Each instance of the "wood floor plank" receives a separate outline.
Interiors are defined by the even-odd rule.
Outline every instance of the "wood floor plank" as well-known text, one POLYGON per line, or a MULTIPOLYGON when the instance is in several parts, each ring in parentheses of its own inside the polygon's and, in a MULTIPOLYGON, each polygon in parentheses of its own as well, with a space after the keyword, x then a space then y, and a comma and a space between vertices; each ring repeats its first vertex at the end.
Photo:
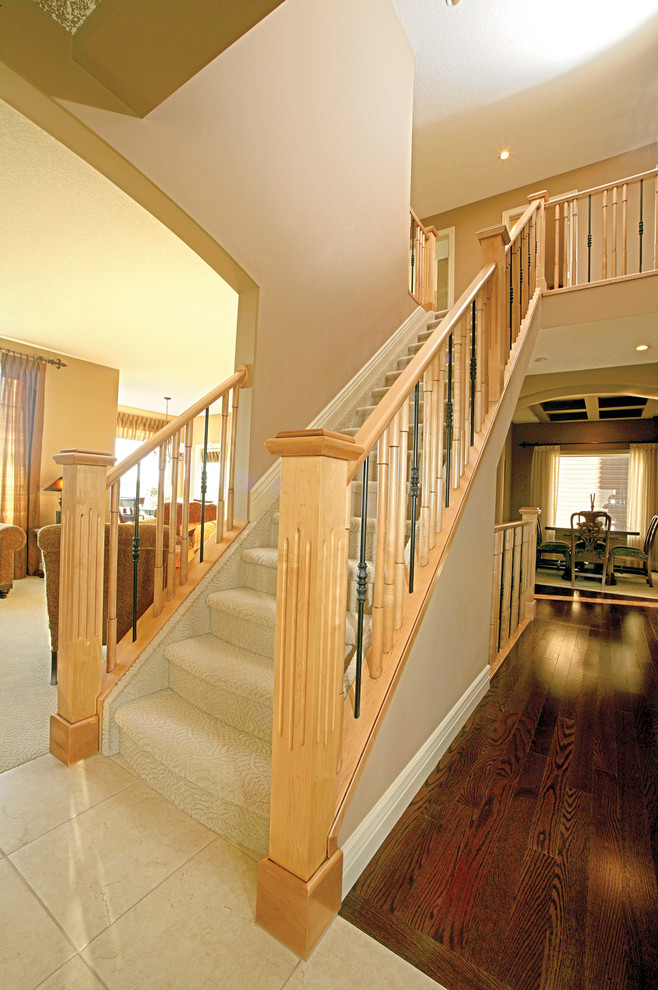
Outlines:
POLYGON ((530 833, 529 847, 552 857, 557 857, 560 838, 560 829, 571 761, 575 734, 575 724, 574 720, 558 719, 551 749, 549 753, 545 772, 530 833))
POLYGON ((616 723, 616 706, 613 683, 609 680, 599 676, 597 690, 597 705, 595 721, 594 765, 596 769, 613 774, 617 774, 616 723))
POLYGON ((593 784, 594 751, 596 735, 598 678, 597 674, 598 662, 598 650, 593 645, 588 651, 583 662, 583 670, 580 687, 574 710, 575 734, 573 752, 569 774, 569 783, 574 789, 591 793, 593 784))
POLYGON ((538 990, 540 983, 548 931, 550 894, 555 874, 555 859, 531 848, 526 848, 520 882, 506 932, 500 947, 500 953, 491 970, 494 976, 516 990, 538 990))

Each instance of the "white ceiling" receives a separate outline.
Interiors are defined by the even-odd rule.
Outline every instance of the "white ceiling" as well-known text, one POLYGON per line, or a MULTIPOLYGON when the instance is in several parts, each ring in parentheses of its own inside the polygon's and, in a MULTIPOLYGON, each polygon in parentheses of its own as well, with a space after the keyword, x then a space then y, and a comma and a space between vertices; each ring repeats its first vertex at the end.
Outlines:
POLYGON ((90 166, 13 109, 0 101, 0 228, 0 335, 120 369, 119 403, 163 412, 165 394, 172 397, 170 412, 178 413, 234 371, 237 295, 213 270, 164 226, 90 166))
POLYGON ((412 180, 412 204, 419 216, 428 216, 654 142, 658 134, 658 0, 627 0, 621 5, 611 0, 554 0, 548 5, 532 0, 463 0, 451 8, 442 0, 392 0, 416 54, 412 180), (506 147, 511 157, 502 163, 497 156, 506 147))

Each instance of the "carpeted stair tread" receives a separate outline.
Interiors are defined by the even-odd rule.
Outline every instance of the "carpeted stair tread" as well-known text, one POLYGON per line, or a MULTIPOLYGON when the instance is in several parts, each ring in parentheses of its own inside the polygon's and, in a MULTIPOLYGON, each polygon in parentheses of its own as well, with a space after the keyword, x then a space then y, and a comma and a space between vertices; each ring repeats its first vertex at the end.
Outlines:
POLYGON ((208 596, 207 603, 211 611, 221 612, 239 619, 267 627, 275 625, 276 611, 276 600, 272 595, 249 588, 242 587, 215 592, 208 596))
POLYGON ((198 709, 171 690, 167 689, 129 703, 116 711, 115 718, 121 729, 136 745, 186 780, 208 792, 263 816, 268 816, 271 764, 271 753, 264 742, 224 724, 198 709))
POLYGON ((233 691, 250 696, 257 695, 262 702, 272 702, 273 694, 274 668, 271 660, 248 650, 225 641, 210 633, 201 635, 171 644, 165 649, 165 654, 170 663, 215 687, 222 688, 229 684, 233 691))
POLYGON ((278 547, 258 547, 249 549, 242 550, 241 557, 243 561, 256 565, 271 568, 276 568, 278 563, 278 547))

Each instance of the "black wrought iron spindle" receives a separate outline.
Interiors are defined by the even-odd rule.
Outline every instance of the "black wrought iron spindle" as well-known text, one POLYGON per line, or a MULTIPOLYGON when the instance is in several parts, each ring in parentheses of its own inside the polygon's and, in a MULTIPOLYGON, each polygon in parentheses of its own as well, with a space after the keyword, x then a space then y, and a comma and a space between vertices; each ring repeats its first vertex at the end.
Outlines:
POLYGON ((527 294, 528 298, 528 305, 529 307, 531 296, 531 291, 530 280, 532 257, 532 239, 534 239, 536 244, 536 238, 535 223, 533 221, 528 232, 528 253, 527 262, 528 284, 527 294))
POLYGON ((140 483, 140 463, 138 463, 137 468, 135 493, 134 504, 134 532, 132 544, 133 576, 132 619, 132 640, 135 641, 137 636, 137 613, 138 591, 138 567, 140 556, 139 515, 140 483))
POLYGON ((640 180, 640 209, 639 232, 639 271, 642 272, 643 264, 643 236, 644 232, 643 213, 643 188, 644 180, 640 180))
POLYGON ((509 269, 509 329, 510 351, 513 345, 513 299, 514 295, 513 284, 513 247, 510 247, 509 262, 508 271, 509 269))
POLYGON ((411 520, 410 551, 409 578, 409 593, 413 593, 414 585, 416 531, 417 502, 419 491, 419 468, 418 464, 419 438, 419 403, 420 383, 416 382, 414 393, 414 408, 412 454, 412 462, 410 476, 411 520))
POLYGON ((205 526, 205 509, 207 486, 207 456, 209 423, 209 406, 205 411, 204 433, 203 460, 201 478, 201 516, 200 539, 200 551, 199 560, 203 563, 204 555, 204 546, 205 538, 204 534, 205 526))
POLYGON ((357 568, 357 586, 356 590, 357 610, 356 670, 355 687, 355 698, 354 717, 358 718, 360 714, 360 706, 362 671, 363 641, 364 607, 366 599, 367 585, 366 547, 367 527, 368 477, 368 460, 367 456, 363 464, 362 481, 361 516, 360 549, 359 561, 357 568))
MULTIPOLYGON (((523 284, 524 278, 523 255, 523 235, 522 232, 520 236, 519 255, 519 293, 520 315, 520 322, 523 318, 523 284)), ((520 330, 520 325, 518 329, 520 330)))
POLYGON ((475 421, 475 403, 476 381, 477 370, 476 347, 476 302, 473 298, 472 305, 471 349, 470 372, 471 394, 470 425, 470 445, 474 445, 475 421))
POLYGON ((415 222, 412 217, 411 226, 411 292, 414 293, 414 277, 415 255, 415 222))
POLYGON ((449 507, 451 463, 451 449, 453 421, 452 383, 453 371, 453 335, 451 333, 448 339, 448 374, 447 389, 446 412, 445 418, 446 422, 446 466, 445 489, 445 508, 449 507))
POLYGON ((588 253, 588 284, 591 280, 591 258, 592 236, 591 230, 592 226, 592 199, 591 194, 588 197, 588 235, 587 239, 588 253))

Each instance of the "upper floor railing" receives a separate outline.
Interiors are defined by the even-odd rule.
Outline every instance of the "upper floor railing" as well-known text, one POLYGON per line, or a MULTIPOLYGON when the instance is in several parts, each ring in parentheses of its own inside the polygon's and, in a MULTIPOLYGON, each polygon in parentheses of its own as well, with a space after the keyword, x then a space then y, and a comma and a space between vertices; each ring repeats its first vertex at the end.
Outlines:
POLYGON ((535 586, 538 508, 526 507, 521 509, 521 520, 497 525, 494 529, 494 564, 493 568, 489 660, 493 673, 500 664, 526 624, 535 614, 534 590, 535 586))
POLYGON ((436 242, 437 230, 433 227, 425 227, 412 209, 410 215, 409 264, 409 291, 416 302, 428 311, 434 310, 436 290, 436 242))
POLYGON ((618 181, 550 199, 547 204, 548 231, 546 241, 547 266, 550 288, 558 289, 658 270, 658 167, 618 181))
POLYGON ((161 429, 115 468, 110 453, 80 450, 61 451, 53 459, 62 466, 63 481, 60 547, 58 682, 58 714, 51 719, 51 751, 67 764, 97 751, 99 726, 97 707, 105 673, 113 672, 117 664, 117 642, 127 629, 133 644, 133 658, 147 641, 139 630, 147 616, 139 616, 151 602, 149 636, 166 603, 172 601, 189 578, 190 532, 200 530, 197 560, 202 563, 210 522, 215 529, 215 544, 226 543, 237 532, 234 517, 234 491, 239 391, 247 380, 247 369, 241 366, 233 375, 161 429), (136 467, 136 474, 131 523, 125 524, 132 530, 130 575, 120 554, 120 480, 136 467), (210 407, 221 402, 218 457, 219 469, 216 504, 207 500, 207 472, 210 407), (159 461, 156 507, 154 517, 143 517, 140 490, 140 465, 155 451, 159 461), (200 503, 195 503, 195 520, 191 520, 192 449, 194 421, 204 414, 200 503), (147 575, 140 563, 142 545, 148 546, 152 569, 147 575), (109 494, 109 526, 106 522, 107 490, 109 494), (102 643, 107 642, 107 659, 103 662, 102 643))

